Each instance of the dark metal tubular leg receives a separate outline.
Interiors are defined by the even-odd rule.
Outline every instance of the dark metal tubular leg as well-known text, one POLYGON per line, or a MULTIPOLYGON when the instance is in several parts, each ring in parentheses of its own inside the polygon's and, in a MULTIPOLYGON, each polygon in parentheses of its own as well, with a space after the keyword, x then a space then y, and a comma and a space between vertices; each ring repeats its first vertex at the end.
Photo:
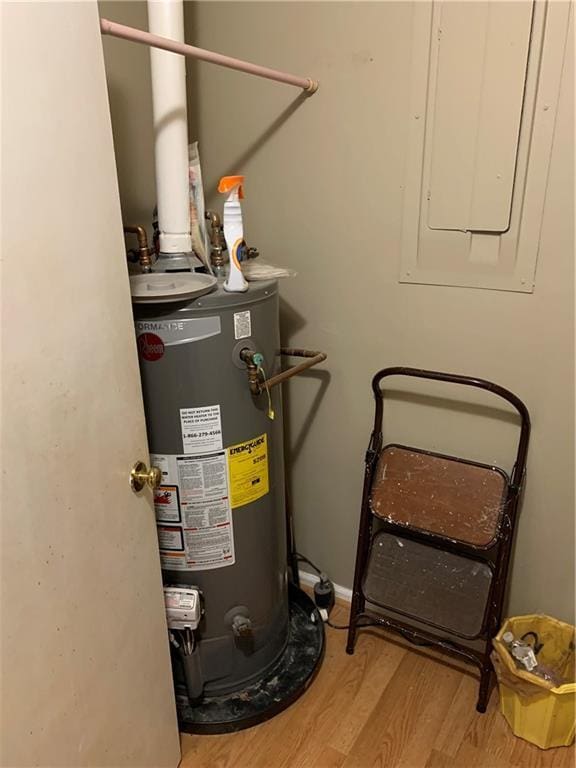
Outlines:
POLYGON ((479 713, 485 713, 487 708, 492 688, 493 678, 493 672, 491 664, 490 661, 481 668, 480 679, 479 694, 477 702, 476 709, 479 713))
POLYGON ((367 459, 365 469, 365 475, 360 519, 354 579, 353 592, 350 613, 348 637, 346 649, 347 654, 353 654, 356 635, 358 614, 364 610, 365 602, 361 585, 368 555, 371 530, 371 515, 369 507, 369 497, 373 466, 373 459, 367 459))
POLYGON ((348 633, 347 637, 346 652, 347 654, 352 655, 354 652, 356 637, 356 632, 357 628, 356 623, 356 619, 357 611, 351 610, 350 619, 348 633))
POLYGON ((493 590, 489 600, 486 625, 487 637, 484 662, 481 671, 479 694, 476 707, 477 711, 481 713, 486 712, 494 680, 494 674, 490 656, 493 638, 497 633, 502 622, 502 616, 507 584, 513 538, 515 531, 515 524, 517 512, 518 495, 516 492, 512 497, 508 510, 503 520, 500 535, 503 539, 496 559, 493 590))

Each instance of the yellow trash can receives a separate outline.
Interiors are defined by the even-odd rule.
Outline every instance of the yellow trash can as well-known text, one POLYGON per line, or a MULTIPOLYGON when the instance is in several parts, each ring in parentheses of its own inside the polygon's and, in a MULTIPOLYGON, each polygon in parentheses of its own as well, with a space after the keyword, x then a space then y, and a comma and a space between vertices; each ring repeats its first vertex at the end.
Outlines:
POLYGON ((543 749, 570 745, 575 737, 576 697, 575 656, 576 627, 544 615, 526 615, 507 619, 493 642, 494 648, 492 659, 499 684, 501 711, 515 735, 525 739, 543 749), (506 632, 511 632, 517 640, 525 637, 526 641, 539 646, 537 657, 539 668, 544 667, 553 672, 553 680, 548 680, 517 666, 502 638, 506 632))

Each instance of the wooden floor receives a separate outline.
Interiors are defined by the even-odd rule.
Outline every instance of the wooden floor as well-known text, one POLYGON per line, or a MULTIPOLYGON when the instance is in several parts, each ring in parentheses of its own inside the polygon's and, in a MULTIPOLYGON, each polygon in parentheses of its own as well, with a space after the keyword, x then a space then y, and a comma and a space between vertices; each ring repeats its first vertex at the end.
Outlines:
MULTIPOLYGON (((498 695, 494 690, 486 715, 476 713, 477 680, 466 665, 428 651, 420 651, 407 643, 371 629, 361 630, 353 657, 345 654, 346 632, 327 628, 327 650, 321 670, 308 691, 287 710, 266 723, 234 734, 218 736, 200 736, 182 735, 182 768, 507 768, 566 768, 576 765, 574 748, 562 748, 543 751, 513 735, 498 710, 498 695)), ((338 605, 330 617, 334 623, 347 623, 347 608, 338 605)))

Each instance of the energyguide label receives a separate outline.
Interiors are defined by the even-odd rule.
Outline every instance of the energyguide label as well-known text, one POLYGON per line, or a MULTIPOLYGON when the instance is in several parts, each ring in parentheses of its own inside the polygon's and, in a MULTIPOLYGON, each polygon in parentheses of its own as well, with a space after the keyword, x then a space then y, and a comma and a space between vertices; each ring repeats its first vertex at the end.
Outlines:
POLYGON ((229 471, 231 506, 235 508, 245 505, 260 498, 269 492, 267 435, 263 434, 255 438, 227 448, 229 471))

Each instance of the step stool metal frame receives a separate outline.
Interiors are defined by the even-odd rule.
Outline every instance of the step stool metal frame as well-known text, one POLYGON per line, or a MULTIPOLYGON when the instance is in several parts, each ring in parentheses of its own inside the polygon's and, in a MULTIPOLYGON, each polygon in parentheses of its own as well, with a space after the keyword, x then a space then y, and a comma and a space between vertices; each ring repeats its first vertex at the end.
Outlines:
MULTIPOLYGON (((486 712, 493 680, 491 660, 492 640, 501 624, 510 560, 519 504, 523 489, 530 430, 530 417, 525 404, 514 394, 498 384, 482 379, 459 375, 405 367, 391 367, 380 370, 372 379, 372 388, 375 400, 374 425, 365 459, 365 469, 352 600, 346 652, 353 655, 358 629, 367 623, 398 633, 416 643, 434 646, 475 664, 480 670, 479 694, 476 707, 479 712, 486 712), (466 642, 466 636, 444 630, 450 637, 438 635, 439 628, 425 620, 411 615, 419 624, 434 627, 435 632, 411 624, 397 617, 366 609, 366 598, 363 587, 372 542, 374 537, 373 526, 375 516, 370 505, 370 496, 376 467, 383 448, 382 422, 384 392, 380 385, 382 380, 392 376, 400 376, 431 380, 462 385, 488 391, 510 403, 520 415, 520 433, 515 463, 505 493, 503 510, 495 537, 488 546, 478 546, 448 538, 441 535, 378 517, 378 530, 425 544, 431 547, 489 564, 493 572, 481 630, 475 637, 481 640, 482 650, 466 642)), ((399 614, 392 608, 387 608, 389 612, 399 614)), ((452 457, 445 457, 452 460, 466 462, 452 457)))

